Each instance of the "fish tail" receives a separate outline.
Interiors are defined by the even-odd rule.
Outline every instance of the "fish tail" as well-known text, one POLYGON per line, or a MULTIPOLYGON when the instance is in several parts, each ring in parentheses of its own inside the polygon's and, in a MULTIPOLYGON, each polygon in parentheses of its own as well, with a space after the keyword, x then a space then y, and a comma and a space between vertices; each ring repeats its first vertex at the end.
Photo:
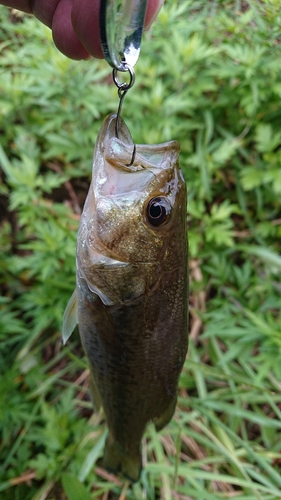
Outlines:
POLYGON ((116 474, 120 471, 130 482, 135 482, 139 480, 142 468, 142 462, 140 450, 133 454, 128 454, 122 450, 118 444, 109 436, 108 436, 105 447, 104 455, 103 460, 103 464, 105 469, 116 474))

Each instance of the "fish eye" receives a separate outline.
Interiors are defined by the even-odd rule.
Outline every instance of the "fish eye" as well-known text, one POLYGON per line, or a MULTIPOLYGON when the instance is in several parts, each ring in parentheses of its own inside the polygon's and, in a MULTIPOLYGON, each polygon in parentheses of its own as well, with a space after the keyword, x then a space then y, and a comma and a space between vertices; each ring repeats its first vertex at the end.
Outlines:
POLYGON ((160 226, 167 222, 170 216, 171 208, 170 204, 166 198, 167 197, 156 197, 151 199, 147 205, 146 212, 147 218, 150 224, 154 226, 160 226))

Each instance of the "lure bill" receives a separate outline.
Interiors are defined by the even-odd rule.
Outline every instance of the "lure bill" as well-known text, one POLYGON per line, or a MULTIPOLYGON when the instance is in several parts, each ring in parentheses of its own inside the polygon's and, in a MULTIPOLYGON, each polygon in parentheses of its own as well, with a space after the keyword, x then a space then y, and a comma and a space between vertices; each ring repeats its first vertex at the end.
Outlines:
POLYGON ((115 133, 116 115, 109 115, 103 124, 96 145, 93 165, 92 180, 81 218, 77 246, 77 282, 76 289, 65 311, 63 329, 63 341, 67 340, 78 322, 82 343, 89 362, 91 375, 91 391, 96 411, 103 406, 108 427, 108 433, 103 460, 105 468, 116 473, 120 472, 131 481, 138 481, 141 470, 141 441, 147 423, 153 421, 158 431, 171 420, 176 406, 178 380, 186 355, 188 342, 187 331, 188 278, 187 263, 186 208, 186 185, 178 164, 179 144, 175 141, 157 145, 134 145, 130 133, 123 120, 119 116, 118 139, 115 133))

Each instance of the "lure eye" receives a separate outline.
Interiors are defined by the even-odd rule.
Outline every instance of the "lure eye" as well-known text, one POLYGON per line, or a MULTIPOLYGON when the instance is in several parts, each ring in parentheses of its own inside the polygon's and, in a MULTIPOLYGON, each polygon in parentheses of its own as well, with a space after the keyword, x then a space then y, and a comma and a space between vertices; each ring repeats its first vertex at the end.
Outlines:
POLYGON ((155 197, 150 200, 147 206, 146 210, 147 214, 147 218, 150 224, 154 226, 160 226, 167 222, 170 216, 171 208, 170 204, 165 197, 155 197))

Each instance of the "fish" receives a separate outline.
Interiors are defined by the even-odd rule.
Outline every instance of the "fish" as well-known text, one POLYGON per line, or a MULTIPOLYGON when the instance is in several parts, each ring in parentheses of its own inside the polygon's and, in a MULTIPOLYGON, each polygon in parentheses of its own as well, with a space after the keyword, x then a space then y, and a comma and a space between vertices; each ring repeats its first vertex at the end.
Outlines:
POLYGON ((161 430, 173 416, 177 401, 178 381, 186 356, 188 345, 188 252, 186 222, 186 184, 178 162, 180 146, 176 140, 156 145, 134 145, 129 131, 122 117, 118 118, 118 136, 116 136, 116 114, 106 118, 101 128, 95 148, 91 183, 80 221, 77 243, 77 267, 76 288, 67 306, 64 316, 62 332, 64 344, 78 323, 82 344, 90 366, 90 387, 95 410, 103 407, 108 430, 103 459, 103 467, 111 472, 120 473, 132 482, 139 481, 142 468, 141 442, 147 423, 153 422, 157 431, 161 430))

